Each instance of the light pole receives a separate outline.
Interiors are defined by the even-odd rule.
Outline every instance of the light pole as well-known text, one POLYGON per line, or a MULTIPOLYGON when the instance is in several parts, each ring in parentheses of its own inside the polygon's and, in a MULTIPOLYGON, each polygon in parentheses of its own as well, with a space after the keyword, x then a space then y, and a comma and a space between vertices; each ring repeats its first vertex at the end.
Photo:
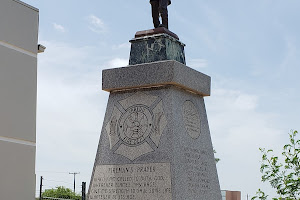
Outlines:
POLYGON ((41 176, 40 181, 40 189, 39 200, 42 200, 42 194, 43 180, 43 176, 41 176))
POLYGON ((75 176, 78 174, 80 174, 80 172, 69 172, 69 174, 73 174, 74 176, 74 194, 75 192, 75 176))

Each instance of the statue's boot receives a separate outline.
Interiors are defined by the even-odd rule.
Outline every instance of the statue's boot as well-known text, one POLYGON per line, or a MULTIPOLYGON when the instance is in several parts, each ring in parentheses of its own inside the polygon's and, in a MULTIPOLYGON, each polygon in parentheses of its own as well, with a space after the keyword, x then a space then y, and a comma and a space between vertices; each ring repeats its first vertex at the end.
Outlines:
POLYGON ((159 17, 159 2, 157 1, 151 1, 152 12, 153 22, 155 28, 158 28, 160 24, 159 17))

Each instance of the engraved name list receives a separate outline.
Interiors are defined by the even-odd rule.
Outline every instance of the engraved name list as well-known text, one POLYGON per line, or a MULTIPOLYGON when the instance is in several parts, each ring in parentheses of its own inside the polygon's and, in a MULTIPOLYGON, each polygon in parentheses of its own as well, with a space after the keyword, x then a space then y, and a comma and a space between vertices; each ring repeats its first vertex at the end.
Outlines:
POLYGON ((141 200, 139 199, 148 200, 155 200, 159 199, 170 200, 172 199, 171 188, 171 182, 170 163, 151 163, 149 164, 137 164, 115 165, 101 165, 97 166, 95 171, 94 178, 91 188, 89 199, 92 200, 141 200))

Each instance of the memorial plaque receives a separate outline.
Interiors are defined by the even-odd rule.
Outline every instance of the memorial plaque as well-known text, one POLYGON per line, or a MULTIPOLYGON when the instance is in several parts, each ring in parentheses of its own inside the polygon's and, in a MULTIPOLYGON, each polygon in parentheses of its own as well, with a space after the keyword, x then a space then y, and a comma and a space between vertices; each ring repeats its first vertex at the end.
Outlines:
POLYGON ((190 101, 185 101, 184 105, 183 106, 183 113, 185 125, 187 132, 193 139, 197 139, 200 135, 201 131, 200 116, 194 104, 190 101))
POLYGON ((187 166, 186 168, 187 174, 186 178, 187 180, 188 188, 189 192, 198 195, 204 194, 211 190, 212 187, 209 173, 209 167, 207 153, 205 150, 200 150, 195 148, 187 147, 188 146, 184 147, 185 162, 187 166))
POLYGON ((171 184, 171 180, 170 163, 150 163, 148 164, 136 164, 114 165, 100 165, 96 166, 93 179, 93 182, 91 186, 89 197, 90 200, 150 200, 172 200, 171 184))

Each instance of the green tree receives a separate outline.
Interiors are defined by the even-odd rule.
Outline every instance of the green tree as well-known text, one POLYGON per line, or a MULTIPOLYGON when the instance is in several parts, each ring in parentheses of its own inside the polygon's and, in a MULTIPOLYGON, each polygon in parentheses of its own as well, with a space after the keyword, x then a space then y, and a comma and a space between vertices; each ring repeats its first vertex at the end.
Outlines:
POLYGON ((64 186, 59 186, 54 189, 49 189, 44 191, 46 192, 43 192, 42 196, 45 197, 61 198, 66 199, 80 200, 81 198, 82 197, 78 195, 71 190, 71 189, 63 187, 64 186))
POLYGON ((261 200, 267 200, 268 195, 267 195, 260 189, 256 192, 256 196, 252 197, 252 200, 256 199, 257 198, 261 200))
MULTIPOLYGON (((284 145, 282 153, 280 157, 273 155, 273 150, 267 150, 263 148, 259 148, 262 153, 262 160, 260 170, 262 174, 262 182, 268 182, 276 191, 280 198, 273 198, 273 200, 276 200, 284 198, 287 200, 300 200, 300 162, 300 140, 297 131, 291 131, 289 134, 289 144, 284 145)), ((259 189, 256 196, 251 199, 255 199, 257 198, 263 200, 267 199, 267 195, 259 189)))

